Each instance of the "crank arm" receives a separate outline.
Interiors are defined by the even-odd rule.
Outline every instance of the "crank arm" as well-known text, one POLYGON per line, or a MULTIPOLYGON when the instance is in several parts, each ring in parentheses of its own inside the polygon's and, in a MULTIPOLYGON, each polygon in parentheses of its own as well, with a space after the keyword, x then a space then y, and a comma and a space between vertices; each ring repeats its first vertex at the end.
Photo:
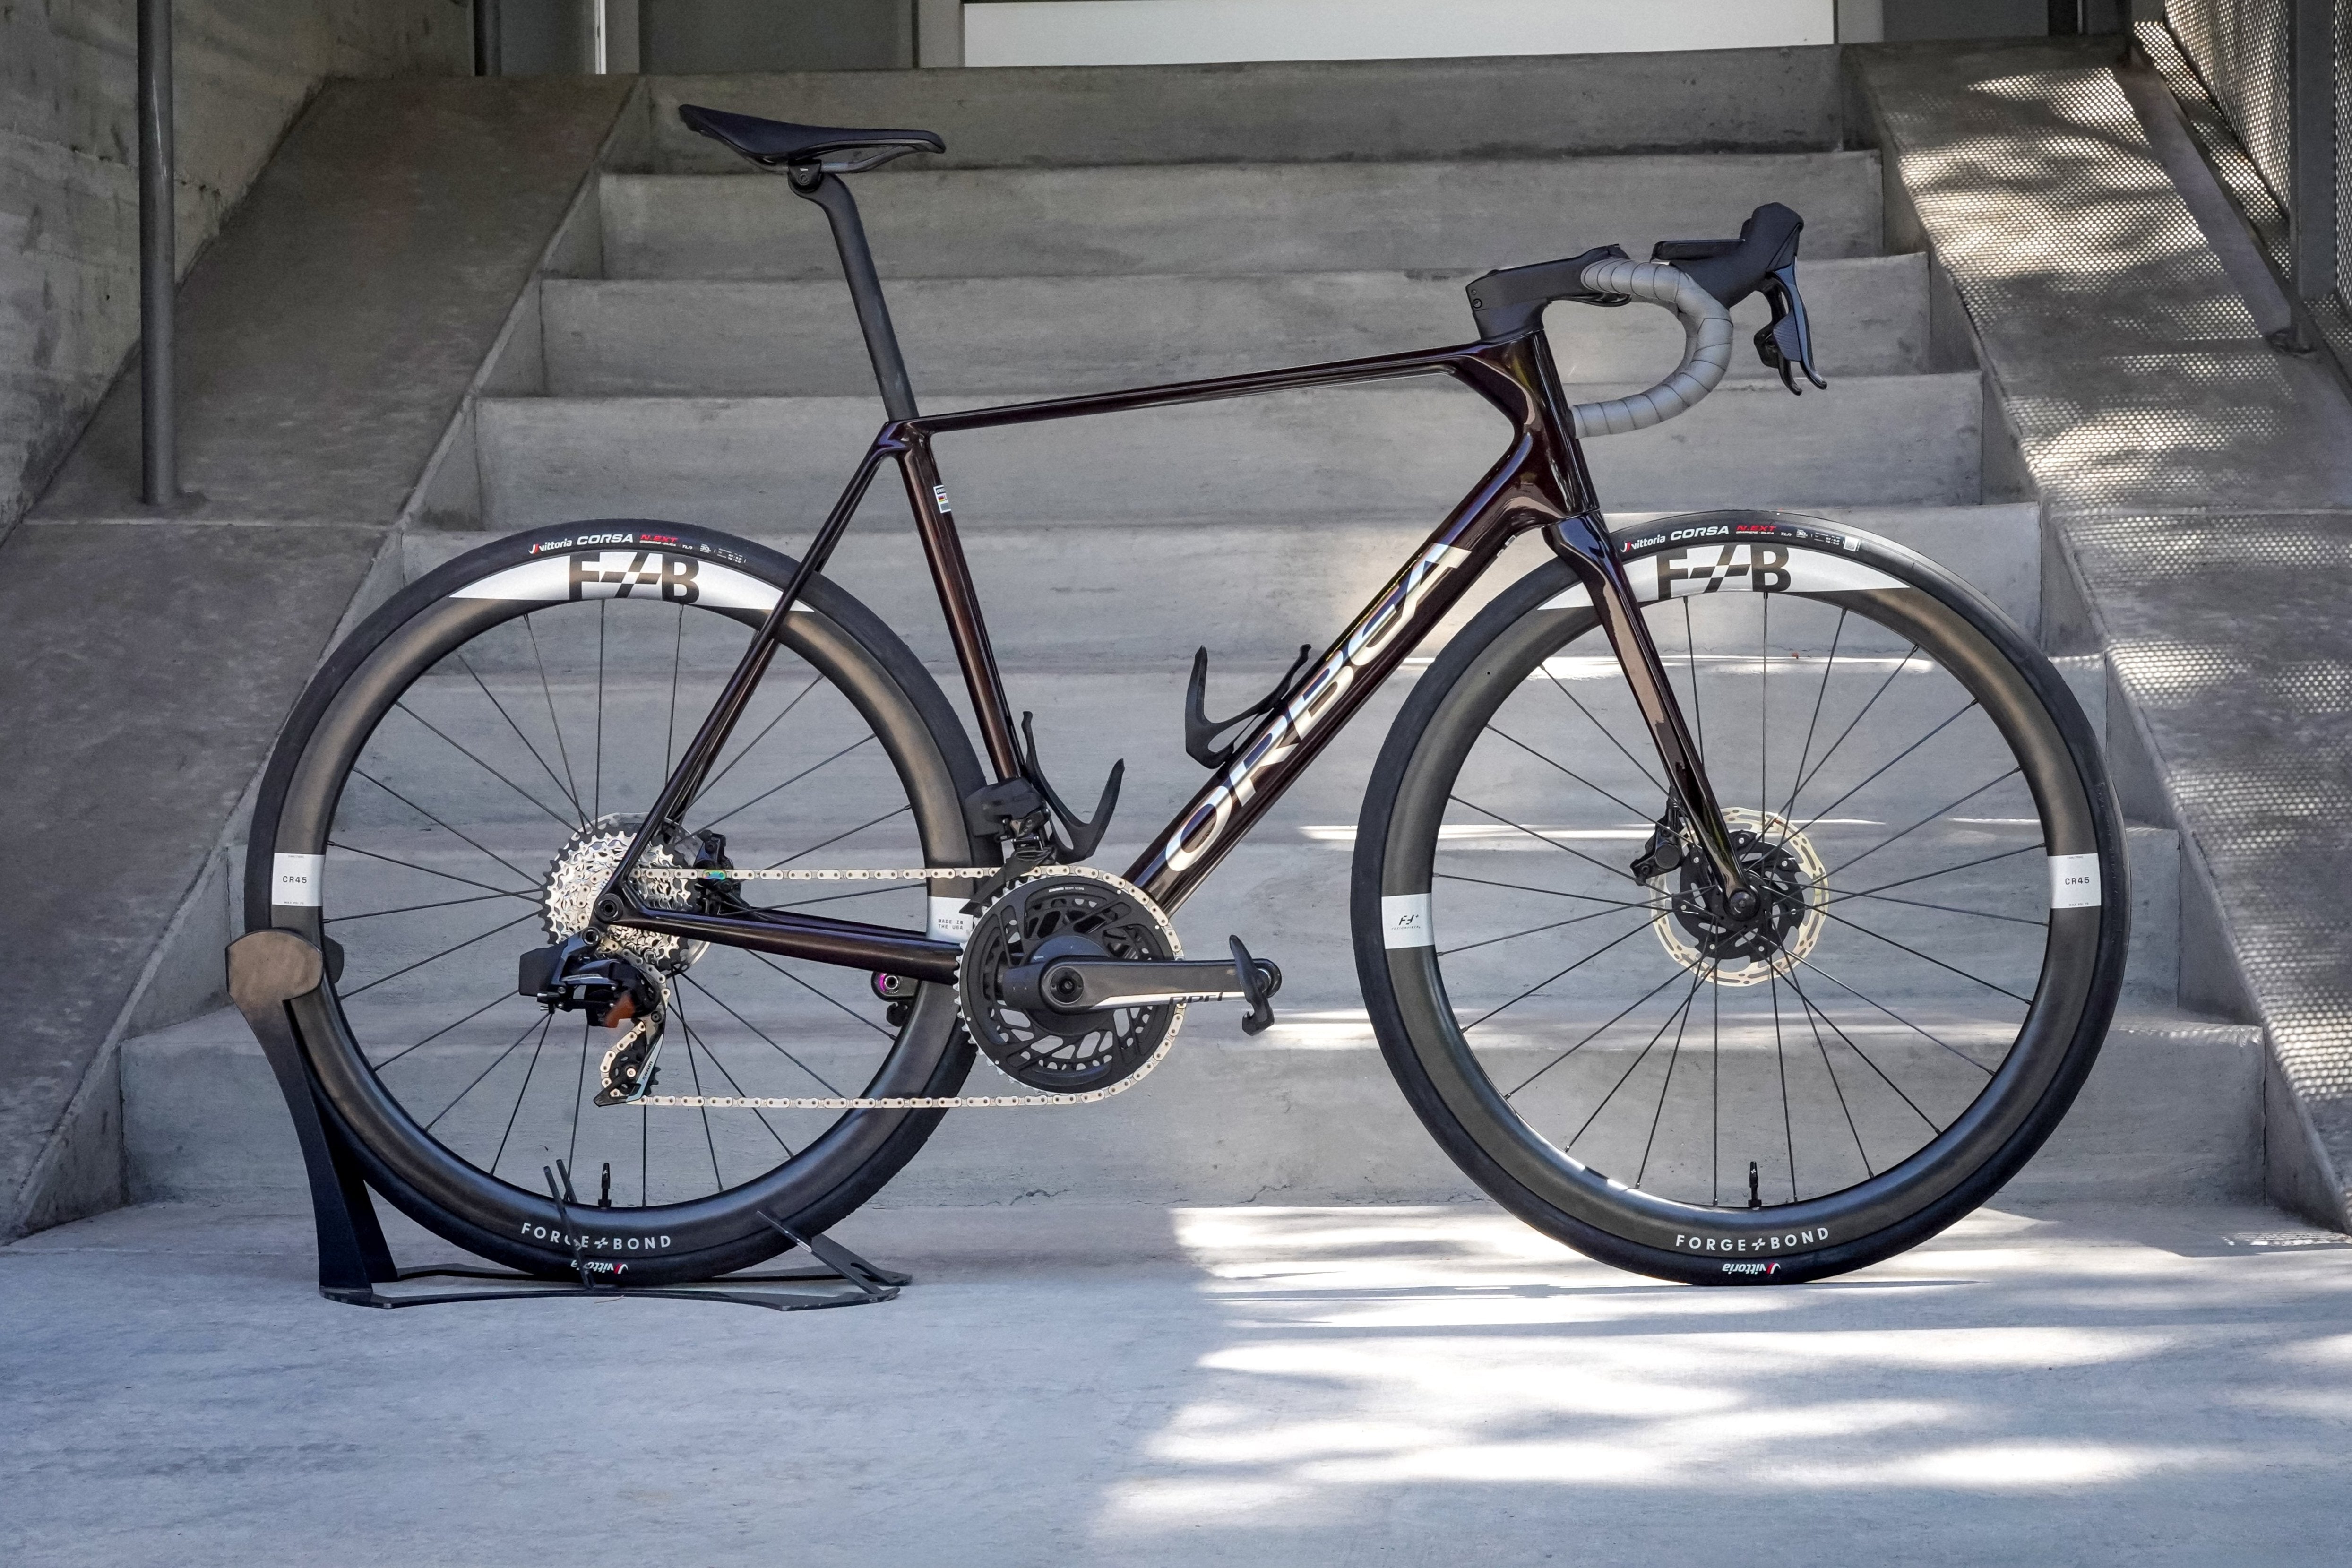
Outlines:
POLYGON ((1012 968, 1002 974, 1003 994, 1008 1004, 1023 1010, 1080 1013, 1112 1007, 1232 999, 1253 1000, 1279 989, 1280 971, 1267 961, 1253 961, 1256 984, 1245 984, 1234 962, 1063 959, 1012 968))

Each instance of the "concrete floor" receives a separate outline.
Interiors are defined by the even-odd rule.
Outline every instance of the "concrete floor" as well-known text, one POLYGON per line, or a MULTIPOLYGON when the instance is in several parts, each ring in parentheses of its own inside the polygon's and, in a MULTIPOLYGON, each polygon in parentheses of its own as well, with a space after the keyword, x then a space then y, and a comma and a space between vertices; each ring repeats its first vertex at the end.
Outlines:
POLYGON ((0 1559, 15 1563, 2309 1563, 2340 1560, 2340 1498, 2352 1471, 2352 1253, 2263 1209, 1985 1211, 1929 1247, 1845 1280, 1766 1293, 1657 1286, 1570 1257, 1493 1210, 1028 1207, 866 1211, 839 1234, 919 1279, 893 1305, 788 1316, 718 1304, 546 1301, 362 1312, 313 1296, 304 1226, 285 1215, 167 1205, 121 1211, 0 1248, 0 1310, 13 1329, 0 1360, 0 1559))

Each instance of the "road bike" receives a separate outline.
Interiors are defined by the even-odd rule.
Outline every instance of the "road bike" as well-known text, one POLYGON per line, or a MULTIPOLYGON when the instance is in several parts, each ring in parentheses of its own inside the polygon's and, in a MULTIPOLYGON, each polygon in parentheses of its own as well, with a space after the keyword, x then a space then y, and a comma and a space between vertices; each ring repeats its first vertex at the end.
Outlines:
POLYGON ((1549 548, 1418 667, 1366 786, 1353 845, 1351 931, 1361 997, 1389 1068, 1431 1136, 1498 1204, 1566 1245, 1625 1268, 1695 1283, 1791 1283, 1854 1268, 1917 1243, 1988 1199, 2052 1132, 2089 1070, 2116 1005, 2127 945, 2127 878, 2116 807, 2092 731, 2061 675, 1986 597, 1906 547, 1834 522, 1774 510, 1717 510, 1610 531, 1580 443, 1658 424, 1706 397, 1731 364, 1731 306, 1760 291, 1772 309, 1755 350, 1792 392, 1819 378, 1796 273, 1800 217, 1762 205, 1735 240, 1670 242, 1638 262, 1615 247, 1482 275, 1466 288, 1477 337, 1463 345, 947 414, 919 413, 845 174, 944 144, 931 132, 806 127, 687 106, 685 123, 786 178, 829 219, 887 418, 800 558, 687 522, 604 519, 527 531, 450 559, 393 596, 330 656, 289 718, 257 798, 247 921, 317 943, 330 975, 301 1022, 324 1112, 380 1193, 426 1226, 486 1258, 551 1277, 613 1259, 646 1285, 725 1274, 838 1222, 899 1173, 952 1108, 1024 1117, 1099 1102, 1138 1085, 1168 1054, 1188 1005, 1236 1001, 1252 1033, 1273 1025, 1282 971, 1234 938, 1208 958, 1184 956, 1171 917, 1520 536, 1549 548), (933 447, 945 434, 1419 375, 1452 377, 1507 422, 1502 453, 1341 634, 1231 720, 1207 716, 1204 649, 1192 670, 1185 747, 1210 777, 1121 875, 1088 866, 1118 803, 1123 763, 1083 816, 1048 779, 1026 714, 1016 723, 933 447), (891 465, 902 479, 981 743, 906 642, 824 573, 868 487, 891 465), (1663 306, 1685 330, 1681 364, 1647 393, 1571 405, 1546 339, 1546 308, 1559 303, 1663 306), (1006 1092, 961 1092, 983 1056, 1006 1092))

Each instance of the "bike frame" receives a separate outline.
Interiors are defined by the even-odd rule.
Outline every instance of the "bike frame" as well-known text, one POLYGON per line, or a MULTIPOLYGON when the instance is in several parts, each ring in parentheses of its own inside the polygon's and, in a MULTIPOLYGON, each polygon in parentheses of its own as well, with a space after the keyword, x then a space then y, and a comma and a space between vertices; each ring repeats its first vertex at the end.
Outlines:
POLYGON ((712 914, 646 907, 629 884, 646 849, 676 833, 782 643, 785 619, 811 579, 822 571, 884 463, 897 463, 993 773, 1000 782, 1025 777, 1011 707, 931 446, 937 435, 1433 374, 1449 375, 1486 398, 1514 427, 1508 447, 1274 711, 1262 720, 1125 874, 1166 911, 1177 910, 1517 536, 1537 530, 1585 584, 1694 835, 1727 899, 1747 889, 1717 802, 1626 574, 1613 551, 1543 328, 1454 347, 925 416, 917 414, 853 203, 835 176, 794 185, 830 216, 889 415, 657 798, 596 903, 599 922, 945 984, 957 979, 958 944, 892 928, 776 910, 712 914))

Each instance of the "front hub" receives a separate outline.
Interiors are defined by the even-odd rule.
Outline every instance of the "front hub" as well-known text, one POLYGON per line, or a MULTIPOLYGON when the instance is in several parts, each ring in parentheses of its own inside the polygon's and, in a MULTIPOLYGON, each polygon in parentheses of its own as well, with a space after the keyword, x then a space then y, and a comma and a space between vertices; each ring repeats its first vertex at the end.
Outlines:
POLYGON ((1754 895, 1752 905, 1736 910, 1716 884, 1710 867, 1694 845, 1683 845, 1678 865, 1643 878, 1645 884, 1664 893, 1670 874, 1675 882, 1654 922, 1662 944, 1675 962, 1692 969, 1705 966, 1709 979, 1727 986, 1758 985, 1790 972, 1814 949, 1823 922, 1827 896, 1825 866, 1809 838, 1783 816, 1734 806, 1722 812, 1737 860, 1754 895))

